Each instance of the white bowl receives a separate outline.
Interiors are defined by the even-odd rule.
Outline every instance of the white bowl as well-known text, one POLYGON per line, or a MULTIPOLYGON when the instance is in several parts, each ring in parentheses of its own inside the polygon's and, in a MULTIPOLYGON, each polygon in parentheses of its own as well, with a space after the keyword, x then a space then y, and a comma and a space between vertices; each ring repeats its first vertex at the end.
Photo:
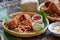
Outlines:
POLYGON ((43 19, 42 15, 37 14, 35 15, 33 15, 32 20, 35 21, 43 21, 43 19), (34 17, 36 16, 40 16, 42 18, 38 20, 34 20, 34 17))
POLYGON ((37 21, 32 23, 34 31, 35 30, 37 30, 42 27, 43 29, 44 27, 44 23, 40 21, 37 21), (36 26, 33 24, 37 23, 38 22, 43 23, 39 26, 36 26))
POLYGON ((1 40, 4 40, 2 35, 0 33, 1 40))
POLYGON ((60 22, 55 22, 53 23, 48 26, 48 30, 50 31, 56 36, 60 37, 60 33, 55 31, 54 32, 54 27, 59 26, 60 26, 60 22))

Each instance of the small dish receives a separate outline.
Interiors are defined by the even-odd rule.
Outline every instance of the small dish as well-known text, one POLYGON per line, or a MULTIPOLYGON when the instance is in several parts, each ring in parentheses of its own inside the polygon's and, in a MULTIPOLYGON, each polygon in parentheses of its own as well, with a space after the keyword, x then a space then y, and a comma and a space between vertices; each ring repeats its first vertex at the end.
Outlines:
MULTIPOLYGON (((60 29, 59 26, 60 28, 60 22, 55 22, 53 23, 48 26, 48 30, 50 31, 56 36, 60 37, 60 32, 57 32, 57 28, 58 29, 60 29)), ((60 30, 58 30, 58 31, 59 31, 60 30)))
POLYGON ((35 21, 42 21, 43 19, 44 18, 40 15, 38 14, 34 15, 33 14, 32 20, 35 21))
POLYGON ((40 28, 44 28, 44 23, 40 21, 37 21, 32 23, 34 31, 35 30, 39 30, 40 28))
POLYGON ((3 37, 0 33, 0 40, 3 40, 3 37))

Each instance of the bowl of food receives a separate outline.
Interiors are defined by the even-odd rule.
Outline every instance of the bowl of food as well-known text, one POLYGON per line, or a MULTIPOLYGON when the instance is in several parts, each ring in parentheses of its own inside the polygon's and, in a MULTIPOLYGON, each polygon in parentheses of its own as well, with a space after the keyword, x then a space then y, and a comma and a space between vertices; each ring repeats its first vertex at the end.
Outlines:
POLYGON ((45 2, 40 4, 39 8, 38 6, 38 10, 39 12, 41 7, 47 15, 48 13, 49 15, 47 18, 52 21, 60 21, 60 9, 58 8, 60 8, 59 4, 59 0, 53 0, 55 1, 49 0, 48 0, 45 2))
POLYGON ((33 15, 32 20, 35 21, 43 21, 43 17, 41 15, 35 14, 37 15, 33 15))
POLYGON ((35 21, 37 22, 33 22, 32 25, 34 30, 38 30, 40 28, 44 28, 44 23, 40 21, 35 21))
POLYGON ((0 40, 4 40, 2 35, 0 33, 0 40))
MULTIPOLYGON (((44 19, 43 21, 40 22, 39 20, 39 23, 40 25, 38 26, 38 28, 36 27, 35 26, 33 27, 33 23, 37 23, 32 20, 33 15, 36 15, 36 13, 35 12, 18 12, 10 15, 11 18, 13 18, 9 22, 6 22, 6 20, 4 19, 2 25, 3 25, 3 29, 4 29, 4 31, 8 32, 10 34, 14 35, 14 36, 18 36, 18 37, 33 37, 34 36, 40 35, 43 34, 46 31, 47 27, 49 25, 49 22, 48 19, 46 18, 46 20, 44 19), (38 30, 35 30, 34 28, 37 28, 38 30), (44 27, 39 27, 43 25, 44 27), (45 21, 44 20, 45 20, 45 21), (44 25, 43 24, 44 24, 44 25)), ((37 14, 40 15, 40 14, 37 14)))
POLYGON ((60 37, 60 22, 55 22, 51 24, 48 26, 49 31, 51 32, 56 36, 60 37))

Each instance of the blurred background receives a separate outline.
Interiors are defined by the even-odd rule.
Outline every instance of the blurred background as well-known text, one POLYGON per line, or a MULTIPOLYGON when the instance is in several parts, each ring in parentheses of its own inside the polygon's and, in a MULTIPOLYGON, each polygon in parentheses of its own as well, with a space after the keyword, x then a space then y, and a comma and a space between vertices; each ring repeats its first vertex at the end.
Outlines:
MULTIPOLYGON (((0 0, 0 2, 7 1, 16 1, 14 0, 0 0)), ((46 0, 39 0, 37 1, 43 2, 46 0)), ((19 0, 19 1, 20 1, 21 0, 19 0)))
MULTIPOLYGON (((0 21, 2 21, 2 20, 6 15, 8 12, 9 14, 14 13, 20 11, 20 0, 0 0, 0 21)), ((44 2, 46 0, 38 0, 39 2, 39 4, 44 2)))

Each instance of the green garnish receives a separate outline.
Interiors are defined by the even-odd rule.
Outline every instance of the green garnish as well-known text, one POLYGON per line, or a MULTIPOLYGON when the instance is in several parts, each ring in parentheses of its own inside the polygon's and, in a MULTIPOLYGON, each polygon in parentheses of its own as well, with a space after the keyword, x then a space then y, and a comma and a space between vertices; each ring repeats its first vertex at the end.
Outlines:
POLYGON ((44 13, 46 12, 41 8, 40 7, 40 11, 39 11, 41 15, 42 15, 44 19, 48 16, 50 15, 48 13, 44 13))
POLYGON ((41 8, 40 7, 39 13, 43 16, 44 28, 42 27, 36 31, 38 32, 42 31, 47 25, 47 21, 46 20, 47 16, 49 16, 49 14, 45 13, 43 9, 41 8))
POLYGON ((43 17, 43 21, 45 25, 44 25, 46 28, 47 22, 46 20, 47 16, 49 16, 49 14, 44 12, 44 11, 41 7, 39 13, 40 11, 40 13, 43 17))

